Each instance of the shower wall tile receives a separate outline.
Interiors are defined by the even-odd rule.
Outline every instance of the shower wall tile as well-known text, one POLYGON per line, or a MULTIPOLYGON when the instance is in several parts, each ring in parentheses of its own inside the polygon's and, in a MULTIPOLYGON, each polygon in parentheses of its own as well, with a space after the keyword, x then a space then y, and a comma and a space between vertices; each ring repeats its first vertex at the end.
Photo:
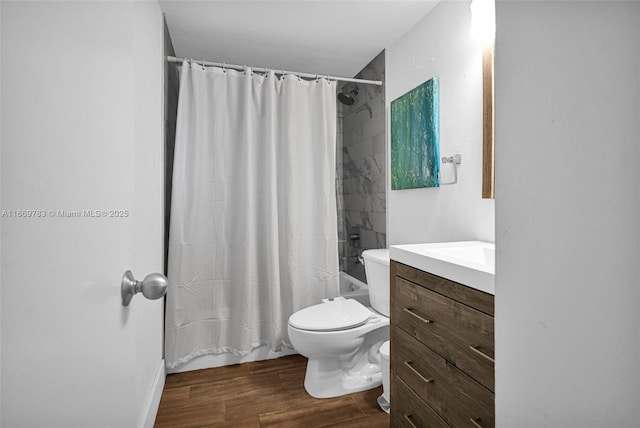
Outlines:
MULTIPOLYGON (((364 166, 366 158, 351 160, 344 163, 344 176, 352 178, 361 179, 364 173, 364 166)), ((358 180, 355 181, 358 183, 358 180)))
POLYGON ((372 212, 386 213, 386 196, 385 192, 380 192, 376 193, 371 193, 370 198, 372 208, 372 212))
MULTIPOLYGON (((342 170, 339 175, 342 179, 340 199, 343 205, 339 218, 345 239, 341 248, 341 268, 364 281, 362 266, 356 263, 356 256, 361 254, 362 250, 373 248, 386 248, 386 152, 384 87, 371 85, 358 85, 359 92, 352 106, 339 105, 341 126, 343 131, 339 137, 341 158, 339 166, 342 170), (360 240, 349 240, 349 234, 359 233, 360 240)), ((355 77, 370 80, 384 80, 384 50, 355 77)), ((353 88, 353 84, 345 83, 339 90, 346 85, 348 90, 353 88)))
POLYGON ((363 128, 362 124, 355 126, 352 128, 343 132, 343 143, 345 147, 347 147, 356 143, 361 140, 363 133, 363 128))
POLYGON ((339 268, 342 272, 347 269, 345 256, 347 249, 347 237, 345 220, 344 217, 345 213, 344 208, 344 197, 343 199, 345 181, 343 175, 343 113, 341 103, 337 104, 337 124, 336 128, 337 132, 336 139, 336 194, 337 214, 338 234, 339 268))
POLYGON ((343 180, 343 188, 342 186, 343 191, 342 192, 344 196, 349 195, 355 193, 355 183, 354 179, 350 178, 347 178, 343 180))
POLYGON ((372 230, 376 230, 379 231, 381 230, 385 230, 386 226, 386 216, 384 212, 371 212, 370 215, 370 219, 372 226, 372 230))
POLYGON ((372 117, 376 117, 381 115, 384 116, 385 112, 385 105, 384 98, 382 95, 371 100, 369 103, 373 111, 373 113, 372 117))
POLYGON ((360 234, 361 236, 361 243, 362 247, 366 249, 371 248, 377 248, 378 242, 377 236, 375 232, 371 230, 362 230, 360 234))
POLYGON ((384 133, 385 129, 385 122, 383 117, 376 116, 372 119, 362 124, 362 137, 372 137, 377 134, 384 133))
POLYGON ((351 204, 350 209, 356 212, 360 213, 360 217, 364 219, 365 213, 367 216, 369 211, 370 205, 368 195, 360 193, 355 193, 357 194, 352 195, 351 200, 350 198, 351 204))
POLYGON ((385 185, 386 157, 386 153, 378 153, 374 154, 371 158, 371 169, 372 173, 371 177, 373 180, 377 180, 381 181, 382 189, 385 189, 384 183, 385 185))
POLYGON ((379 153, 385 154, 386 152, 386 146, 385 133, 379 133, 372 138, 373 153, 376 154, 381 154, 379 153))
POLYGON ((346 131, 353 129, 357 126, 362 124, 372 119, 373 117, 373 112, 372 108, 369 104, 365 104, 358 109, 350 113, 344 118, 343 126, 346 131))
POLYGON ((367 156, 373 156, 373 138, 366 138, 346 148, 346 150, 351 160, 357 160, 365 158, 367 156))

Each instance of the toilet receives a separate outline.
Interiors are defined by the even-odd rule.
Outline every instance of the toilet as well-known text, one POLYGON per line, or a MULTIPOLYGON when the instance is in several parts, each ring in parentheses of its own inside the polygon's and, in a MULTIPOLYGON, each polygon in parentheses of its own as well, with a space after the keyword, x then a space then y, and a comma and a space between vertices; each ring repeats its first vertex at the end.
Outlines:
POLYGON ((330 398, 374 388, 382 384, 382 363, 380 349, 384 342, 389 341, 389 254, 387 249, 365 250, 362 254, 364 260, 371 305, 370 309, 355 300, 341 297, 324 299, 322 303, 299 310, 289 317, 288 328, 289 338, 296 351, 308 358, 304 385, 307 392, 315 398, 330 398))

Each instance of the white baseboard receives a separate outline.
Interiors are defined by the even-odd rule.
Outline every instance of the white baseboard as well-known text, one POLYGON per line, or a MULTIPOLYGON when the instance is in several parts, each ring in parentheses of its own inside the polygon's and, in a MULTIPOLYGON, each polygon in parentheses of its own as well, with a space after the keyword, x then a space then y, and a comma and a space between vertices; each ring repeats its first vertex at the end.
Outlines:
POLYGON ((141 426, 145 428, 153 428, 157 414, 165 382, 166 375, 165 368, 165 360, 161 359, 158 366, 152 387, 145 402, 144 422, 141 426))

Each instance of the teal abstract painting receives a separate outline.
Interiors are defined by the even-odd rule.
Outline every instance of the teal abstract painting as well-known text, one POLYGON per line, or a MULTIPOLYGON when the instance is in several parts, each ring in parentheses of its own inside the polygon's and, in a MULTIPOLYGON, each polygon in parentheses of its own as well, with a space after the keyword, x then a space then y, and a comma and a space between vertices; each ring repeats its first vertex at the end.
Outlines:
POLYGON ((439 187, 439 84, 437 78, 433 78, 391 102, 391 180, 392 190, 432 187, 439 187))

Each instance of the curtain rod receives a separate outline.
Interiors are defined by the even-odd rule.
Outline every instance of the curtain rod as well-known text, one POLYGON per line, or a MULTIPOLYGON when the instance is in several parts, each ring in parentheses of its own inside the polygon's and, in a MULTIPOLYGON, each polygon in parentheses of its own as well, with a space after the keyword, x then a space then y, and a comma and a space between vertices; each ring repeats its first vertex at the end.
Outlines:
MULTIPOLYGON (((281 75, 284 74, 292 74, 304 78, 314 79, 318 77, 325 77, 330 80, 338 81, 351 82, 363 84, 368 84, 382 86, 383 82, 379 81, 350 78, 314 74, 310 73, 305 73, 283 70, 270 69, 255 67, 251 67, 252 70, 262 74, 268 70, 273 70, 275 74, 281 75)), ((222 67, 240 70, 244 70, 245 66, 199 60, 195 60, 186 58, 179 58, 172 56, 167 56, 167 61, 173 63, 181 63, 185 60, 194 62, 197 64, 202 64, 212 66, 222 67)))

